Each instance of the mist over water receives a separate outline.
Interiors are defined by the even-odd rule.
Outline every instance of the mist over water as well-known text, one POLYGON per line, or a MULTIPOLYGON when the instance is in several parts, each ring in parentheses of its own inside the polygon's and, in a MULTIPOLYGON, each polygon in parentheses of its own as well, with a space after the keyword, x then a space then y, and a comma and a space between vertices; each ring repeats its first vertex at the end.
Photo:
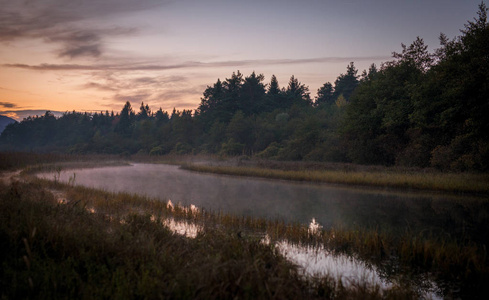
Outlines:
MULTIPOLYGON (((193 205, 206 210, 219 211, 240 215, 262 217, 305 224, 309 224, 313 218, 324 227, 334 226, 355 227, 359 226, 403 232, 407 230, 414 231, 421 230, 441 234, 473 236, 474 240, 489 240, 485 229, 488 225, 489 205, 481 199, 464 197, 451 197, 439 195, 430 195, 398 193, 379 190, 352 188, 324 184, 320 185, 285 181, 216 175, 187 171, 173 165, 151 164, 136 164, 129 166, 108 167, 61 172, 60 181, 68 182, 75 172, 76 180, 75 184, 118 192, 125 192, 150 196, 166 201, 170 199, 174 204, 193 205)), ((38 175, 52 180, 53 174, 43 173, 38 175)))
MULTIPOLYGON (((242 216, 252 216, 301 223, 309 226, 309 230, 339 226, 343 228, 369 228, 401 235, 408 233, 418 236, 446 237, 470 241, 484 246, 489 240, 489 203, 486 198, 421 193, 365 188, 230 176, 194 172, 181 169, 177 166, 158 164, 135 164, 130 166, 107 167, 38 174, 38 176, 51 180, 58 176, 60 181, 78 185, 102 189, 113 192, 124 192, 143 195, 186 206, 196 205, 198 209, 216 212, 220 211, 242 216)), ((423 298, 441 299, 443 293, 437 282, 432 281, 429 275, 404 274, 402 270, 398 269, 394 259, 392 267, 388 264, 379 269, 348 255, 332 255, 328 249, 308 248, 283 242, 279 242, 276 246, 286 258, 299 265, 306 276, 322 273, 332 275, 352 283, 365 280, 367 284, 379 285, 382 289, 387 288, 393 283, 407 280, 418 288, 423 298)), ((199 229, 194 225, 169 219, 161 223, 177 233, 193 237, 199 229)), ((458 284, 454 283, 454 289, 459 290, 458 284)), ((443 282, 441 286, 450 286, 443 282)))

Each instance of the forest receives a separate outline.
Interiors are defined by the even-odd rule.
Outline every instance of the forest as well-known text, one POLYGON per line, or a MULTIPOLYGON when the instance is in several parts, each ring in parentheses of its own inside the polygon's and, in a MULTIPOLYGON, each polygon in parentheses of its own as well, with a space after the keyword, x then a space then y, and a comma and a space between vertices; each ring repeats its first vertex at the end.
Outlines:
POLYGON ((172 111, 154 110, 142 102, 135 110, 128 101, 120 112, 107 111, 98 113, 67 112, 58 118, 48 111, 44 115, 26 118, 21 122, 8 125, 0 137, 0 150, 34 152, 132 154, 140 153, 150 155, 211 153, 225 156, 242 155, 277 160, 296 160, 342 162, 360 164, 417 167, 457 171, 489 171, 489 24, 487 20, 487 7, 482 2, 476 17, 460 30, 461 34, 451 40, 441 33, 439 47, 431 53, 421 37, 407 45, 402 44, 401 52, 393 52, 392 60, 379 66, 373 64, 360 74, 352 61, 334 82, 324 83, 313 99, 308 87, 292 75, 286 87, 280 87, 275 75, 267 82, 262 74, 252 73, 246 76, 237 71, 224 80, 218 80, 203 91, 200 104, 195 110, 172 111))

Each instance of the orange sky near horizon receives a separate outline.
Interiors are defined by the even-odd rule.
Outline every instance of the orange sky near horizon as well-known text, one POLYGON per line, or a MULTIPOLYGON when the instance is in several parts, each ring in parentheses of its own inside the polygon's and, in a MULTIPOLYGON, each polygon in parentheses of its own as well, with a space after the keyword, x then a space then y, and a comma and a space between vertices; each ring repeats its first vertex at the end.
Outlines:
POLYGON ((475 16, 480 0, 460 1, 429 0, 425 1, 393 1, 381 0, 321 1, 317 0, 293 1, 268 1, 182 0, 178 1, 144 0, 95 0, 75 1, 53 0, 20 1, 0 0, 0 114, 20 120, 29 115, 40 115, 47 110, 58 112, 73 111, 120 111, 127 100, 137 109, 142 101, 155 110, 196 109, 206 85, 211 85, 219 78, 223 80, 239 69, 245 77, 254 72, 265 75, 265 83, 269 82, 272 75, 276 75, 281 87, 286 87, 291 74, 309 87, 312 98, 325 82, 332 82, 343 72, 352 60, 360 73, 374 63, 378 66, 383 62, 390 60, 392 51, 400 51, 400 43, 410 44, 417 36, 424 38, 431 50, 438 47, 438 37, 441 31, 451 38, 455 37, 466 22, 475 16))

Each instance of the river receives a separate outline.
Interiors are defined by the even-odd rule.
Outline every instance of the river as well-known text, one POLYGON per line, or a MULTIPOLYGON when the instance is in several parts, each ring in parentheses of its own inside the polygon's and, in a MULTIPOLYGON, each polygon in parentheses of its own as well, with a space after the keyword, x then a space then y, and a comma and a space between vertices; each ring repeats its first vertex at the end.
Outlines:
MULTIPOLYGON (((420 231, 462 238, 470 237, 474 241, 484 242, 489 240, 489 203, 486 199, 475 197, 450 196, 434 193, 430 194, 415 192, 409 193, 383 189, 355 188, 335 185, 319 184, 218 175, 194 172, 181 169, 177 166, 161 164, 134 164, 130 166, 107 167, 60 172, 60 180, 66 182, 75 177, 75 184, 117 192, 125 192, 143 195, 186 205, 192 204, 209 211, 220 211, 240 215, 262 217, 305 224, 309 224, 313 218, 324 227, 339 226, 346 228, 363 227, 402 233, 408 231, 415 232, 420 231)), ((52 179, 54 174, 44 173, 39 176, 52 179)))
MULTIPOLYGON (((177 166, 160 164, 135 164, 128 166, 106 167, 63 171, 59 174, 45 173, 37 175, 51 180, 58 175, 60 181, 115 192, 124 192, 143 195, 186 206, 193 205, 208 211, 218 211, 239 215, 260 217, 304 224, 309 224, 314 218, 322 227, 339 226, 346 228, 367 228, 394 233, 428 234, 434 236, 445 236, 461 240, 469 240, 479 244, 486 245, 489 238, 489 201, 483 197, 465 196, 454 196, 435 193, 403 192, 396 190, 350 187, 337 185, 308 183, 199 173, 181 169, 177 166)), ((284 255, 299 265, 304 265, 304 273, 317 273, 321 271, 332 273, 340 273, 340 278, 351 278, 368 275, 374 283, 385 287, 397 278, 386 279, 385 275, 380 275, 375 267, 367 267, 364 262, 343 255, 333 256, 326 250, 314 251, 284 243, 276 246, 284 255)), ((443 294, 434 282, 427 279, 415 279, 422 285, 429 283, 427 288, 423 288, 422 294, 427 298, 439 299, 443 294)))

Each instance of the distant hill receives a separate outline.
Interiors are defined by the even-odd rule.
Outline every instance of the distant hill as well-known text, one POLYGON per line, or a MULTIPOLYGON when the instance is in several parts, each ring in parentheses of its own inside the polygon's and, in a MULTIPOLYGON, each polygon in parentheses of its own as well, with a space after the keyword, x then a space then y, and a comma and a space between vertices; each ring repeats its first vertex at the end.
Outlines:
POLYGON ((8 125, 12 123, 17 122, 13 119, 2 115, 0 115, 0 135, 6 127, 8 125))

